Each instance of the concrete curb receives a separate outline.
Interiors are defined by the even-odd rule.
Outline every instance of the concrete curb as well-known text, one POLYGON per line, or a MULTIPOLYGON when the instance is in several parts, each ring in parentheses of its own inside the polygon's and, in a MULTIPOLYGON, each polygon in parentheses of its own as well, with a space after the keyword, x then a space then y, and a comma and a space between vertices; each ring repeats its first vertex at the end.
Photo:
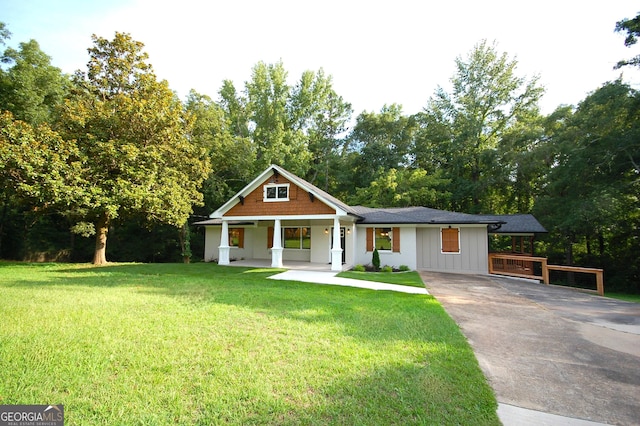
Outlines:
POLYGON ((567 417, 514 406, 509 404, 499 403, 497 413, 500 420, 504 426, 609 426, 608 424, 595 422, 567 417))

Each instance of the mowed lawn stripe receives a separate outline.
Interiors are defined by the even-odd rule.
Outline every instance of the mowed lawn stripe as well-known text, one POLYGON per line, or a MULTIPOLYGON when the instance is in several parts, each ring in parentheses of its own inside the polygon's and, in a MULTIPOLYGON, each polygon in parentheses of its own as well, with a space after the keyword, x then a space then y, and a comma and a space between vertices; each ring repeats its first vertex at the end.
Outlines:
POLYGON ((498 424, 495 399, 470 348, 456 326, 433 297, 265 279, 276 271, 223 267, 212 264, 118 264, 97 268, 88 265, 0 263, 0 404, 64 404, 67 424, 488 424, 498 424))

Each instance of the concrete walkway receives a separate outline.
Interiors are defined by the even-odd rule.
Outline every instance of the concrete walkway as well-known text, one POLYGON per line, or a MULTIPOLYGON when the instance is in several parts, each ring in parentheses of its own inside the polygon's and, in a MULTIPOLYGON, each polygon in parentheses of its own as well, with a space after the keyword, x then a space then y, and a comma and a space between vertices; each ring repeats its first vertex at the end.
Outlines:
POLYGON ((498 414, 504 425, 640 425, 640 305, 597 296, 561 287, 549 286, 528 281, 497 277, 431 273, 425 271, 421 275, 428 289, 457 323, 473 348, 480 365, 496 394, 499 404, 498 414))
POLYGON ((383 283, 345 278, 336 277, 337 272, 316 271, 304 270, 288 270, 284 272, 268 277, 271 279, 297 281, 320 284, 354 287, 376 290, 382 290, 391 291, 414 294, 428 294, 427 290, 423 288, 383 283))

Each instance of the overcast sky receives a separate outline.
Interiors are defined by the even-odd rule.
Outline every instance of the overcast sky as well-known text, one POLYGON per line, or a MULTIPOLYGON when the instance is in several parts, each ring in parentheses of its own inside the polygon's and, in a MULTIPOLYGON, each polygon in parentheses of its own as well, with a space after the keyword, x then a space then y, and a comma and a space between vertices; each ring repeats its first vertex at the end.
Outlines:
POLYGON ((633 69, 613 70, 616 61, 639 54, 640 46, 625 48, 623 35, 614 32, 615 22, 634 17, 640 12, 640 2, 627 0, 589 1, 542 0, 534 1, 453 0, 446 2, 392 0, 388 1, 324 0, 320 1, 252 0, 201 1, 189 0, 112 0, 108 1, 74 0, 0 0, 0 19, 13 34, 8 44, 16 48, 19 42, 35 39, 58 67, 69 74, 86 66, 92 33, 112 40, 115 31, 130 33, 134 39, 143 42, 157 75, 166 80, 183 99, 191 88, 215 98, 224 78, 233 80, 239 90, 250 77, 252 67, 260 61, 272 63, 282 60, 292 85, 307 70, 323 69, 332 76, 336 92, 353 105, 355 113, 380 110, 384 104, 401 103, 406 114, 416 113, 424 107, 438 85, 448 88, 456 57, 465 57, 480 40, 496 41, 498 50, 518 60, 518 75, 530 77, 537 74, 547 90, 541 104, 543 113, 550 113, 560 104, 576 104, 603 83, 620 77, 640 89, 640 72, 633 69))

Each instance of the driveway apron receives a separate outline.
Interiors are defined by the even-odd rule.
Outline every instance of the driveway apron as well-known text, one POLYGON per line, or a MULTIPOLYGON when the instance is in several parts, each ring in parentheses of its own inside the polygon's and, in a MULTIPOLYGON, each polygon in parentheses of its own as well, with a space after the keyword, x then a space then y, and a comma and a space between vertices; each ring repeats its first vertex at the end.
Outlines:
POLYGON ((640 305, 601 297, 570 289, 527 281, 491 276, 479 276, 422 272, 422 277, 428 290, 443 306, 448 313, 458 324, 473 348, 480 365, 495 393, 500 404, 599 423, 618 425, 640 425, 640 305))

